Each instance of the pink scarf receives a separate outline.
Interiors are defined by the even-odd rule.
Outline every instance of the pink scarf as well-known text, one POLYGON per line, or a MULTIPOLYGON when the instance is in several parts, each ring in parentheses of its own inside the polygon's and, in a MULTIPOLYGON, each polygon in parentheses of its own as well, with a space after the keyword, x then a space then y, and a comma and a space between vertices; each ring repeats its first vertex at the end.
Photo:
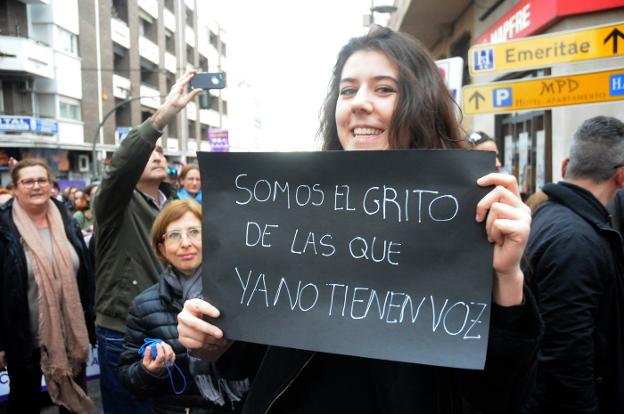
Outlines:
POLYGON ((50 258, 34 223, 17 199, 13 205, 12 214, 13 220, 22 238, 25 251, 31 259, 34 277, 38 287, 39 322, 39 333, 41 353, 41 368, 44 375, 50 396, 53 402, 64 406, 74 413, 87 413, 91 411, 92 402, 81 387, 74 381, 74 377, 81 372, 88 358, 88 336, 70 251, 70 244, 67 238, 60 213, 52 201, 48 202, 46 217, 50 232, 52 247, 52 261, 50 258))

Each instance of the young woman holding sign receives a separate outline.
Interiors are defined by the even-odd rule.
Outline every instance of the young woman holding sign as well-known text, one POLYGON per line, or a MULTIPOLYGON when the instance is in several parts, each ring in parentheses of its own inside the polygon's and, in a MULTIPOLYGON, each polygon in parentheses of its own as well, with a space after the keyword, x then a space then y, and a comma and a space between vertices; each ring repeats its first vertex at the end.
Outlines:
MULTIPOLYGON (((476 222, 484 222, 490 242, 494 244, 492 317, 485 371, 471 371, 312 352, 267 346, 244 407, 244 413, 346 413, 461 413, 469 406, 485 413, 512 413, 518 411, 526 389, 541 327, 533 299, 525 288, 520 263, 530 229, 530 211, 521 201, 514 176, 492 173, 479 179, 476 184, 495 187, 476 205, 476 222)), ((466 144, 457 121, 453 101, 429 55, 419 43, 408 37, 385 28, 375 27, 368 35, 351 40, 340 52, 324 107, 320 128, 326 150, 372 150, 426 148, 464 148, 466 144)), ((228 341, 219 328, 203 320, 204 316, 219 320, 219 310, 203 300, 193 299, 186 302, 183 310, 178 316, 180 340, 194 356, 215 362, 214 367, 226 378, 231 378, 230 367, 242 369, 250 352, 261 345, 228 341)))

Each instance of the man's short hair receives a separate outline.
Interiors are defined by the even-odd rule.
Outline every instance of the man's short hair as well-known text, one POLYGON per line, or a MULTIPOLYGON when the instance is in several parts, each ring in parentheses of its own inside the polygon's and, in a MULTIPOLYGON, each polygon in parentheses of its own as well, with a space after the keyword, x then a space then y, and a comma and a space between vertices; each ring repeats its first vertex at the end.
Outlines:
POLYGON ((584 121, 574 134, 569 153, 569 161, 565 178, 574 179, 588 179, 596 183, 600 183, 609 179, 614 175, 616 168, 624 166, 624 123, 614 117, 597 116, 584 121))

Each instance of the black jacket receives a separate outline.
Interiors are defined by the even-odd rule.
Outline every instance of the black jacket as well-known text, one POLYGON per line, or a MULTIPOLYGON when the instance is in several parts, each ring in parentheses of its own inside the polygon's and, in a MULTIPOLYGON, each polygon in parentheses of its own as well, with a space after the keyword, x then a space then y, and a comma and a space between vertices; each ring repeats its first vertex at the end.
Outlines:
POLYGON ((545 185, 543 190, 549 197, 549 201, 536 212, 527 249, 529 280, 534 289, 545 325, 545 333, 538 356, 537 389, 524 410, 528 413, 596 413, 607 414, 624 412, 624 292, 623 265, 624 261, 621 236, 611 227, 607 210, 591 193, 580 187, 567 183, 545 185))
MULTIPOLYGON (((179 342, 177 328, 177 315, 182 309, 183 305, 181 295, 177 294, 161 275, 160 282, 140 293, 131 304, 128 313, 126 334, 124 340, 124 346, 119 360, 118 371, 119 378, 126 388, 139 397, 150 400, 154 411, 160 413, 185 413, 184 408, 191 408, 190 412, 222 413, 231 412, 228 407, 215 407, 212 403, 201 396, 188 369, 188 358, 186 350, 179 342), (180 395, 174 394, 168 375, 156 376, 145 369, 142 363, 142 358, 137 351, 143 344, 145 338, 161 339, 172 347, 176 355, 176 363, 182 370, 186 379, 187 385, 185 392, 180 395)), ((178 371, 173 368, 175 386, 178 391, 182 388, 182 381, 178 371)))
POLYGON ((252 362, 251 356, 261 350, 264 354, 242 412, 248 414, 268 413, 277 414, 338 413, 355 412, 359 414, 376 413, 392 414, 399 413, 455 414, 460 413, 501 413, 510 414, 518 412, 530 387, 541 324, 534 300, 530 292, 525 289, 525 304, 508 308, 493 305, 491 325, 485 371, 455 369, 328 354, 272 346, 266 347, 237 341, 218 361, 217 366, 222 376, 234 379, 245 377, 253 370, 242 372, 246 365, 252 362))
MULTIPOLYGON (((16 366, 32 367, 32 351, 33 345, 29 327, 29 311, 27 295, 28 287, 27 262, 20 235, 12 219, 12 207, 15 200, 13 198, 0 208, 0 349, 6 352, 7 363, 16 366)), ((93 264, 79 226, 69 215, 63 204, 54 199, 51 199, 60 212, 68 239, 76 251, 80 261, 79 269, 77 275, 77 282, 90 342, 95 345, 95 331, 94 324, 95 316, 94 305, 95 285, 93 264)))

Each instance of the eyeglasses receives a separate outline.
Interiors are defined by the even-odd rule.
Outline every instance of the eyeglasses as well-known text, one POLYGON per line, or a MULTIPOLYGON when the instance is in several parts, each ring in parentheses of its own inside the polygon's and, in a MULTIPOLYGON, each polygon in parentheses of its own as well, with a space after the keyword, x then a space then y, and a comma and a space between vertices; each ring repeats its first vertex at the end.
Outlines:
POLYGON ((35 184, 38 184, 40 188, 46 187, 48 186, 50 182, 47 178, 38 178, 36 179, 30 179, 20 180, 19 183, 20 184, 26 189, 30 189, 34 188, 35 184))
POLYGON ((194 228, 190 228, 186 230, 173 230, 163 235, 162 238, 166 243, 171 244, 177 244, 181 243, 184 236, 190 241, 197 242, 201 240, 201 229, 196 227, 194 228))

